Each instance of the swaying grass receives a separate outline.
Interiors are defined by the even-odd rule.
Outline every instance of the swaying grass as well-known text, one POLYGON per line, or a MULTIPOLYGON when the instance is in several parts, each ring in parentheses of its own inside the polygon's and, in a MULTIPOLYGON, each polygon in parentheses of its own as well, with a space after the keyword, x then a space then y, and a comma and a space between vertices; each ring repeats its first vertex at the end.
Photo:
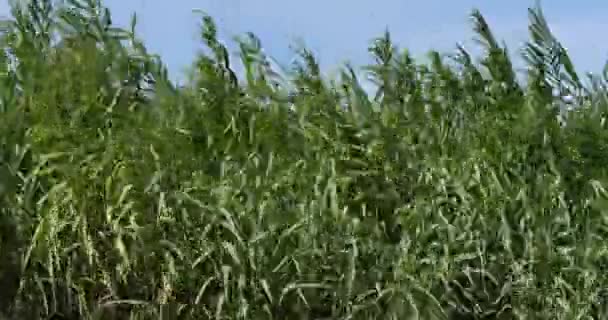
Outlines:
POLYGON ((203 16, 200 35, 207 50, 196 57, 188 85, 176 88, 168 79, 165 67, 134 34, 136 17, 129 31, 112 26, 110 13, 96 0, 70 0, 60 5, 50 0, 30 0, 13 6, 12 16, 1 28, 0 90, 0 317, 15 319, 315 319, 608 319, 608 218, 608 133, 604 116, 608 109, 608 71, 584 80, 577 75, 562 45, 553 37, 539 8, 530 9, 530 41, 522 52, 530 68, 525 84, 517 81, 507 50, 501 46, 478 11, 472 13, 474 31, 486 52, 476 60, 461 46, 452 57, 431 51, 428 64, 417 63, 405 50, 397 49, 388 32, 371 42, 369 51, 377 63, 365 68, 379 89, 368 97, 351 66, 345 66, 338 80, 324 78, 314 54, 303 48, 300 60, 285 74, 272 69, 258 39, 249 33, 237 41, 245 74, 238 78, 211 17, 203 16), (573 95, 576 108, 560 121, 561 96, 573 95))

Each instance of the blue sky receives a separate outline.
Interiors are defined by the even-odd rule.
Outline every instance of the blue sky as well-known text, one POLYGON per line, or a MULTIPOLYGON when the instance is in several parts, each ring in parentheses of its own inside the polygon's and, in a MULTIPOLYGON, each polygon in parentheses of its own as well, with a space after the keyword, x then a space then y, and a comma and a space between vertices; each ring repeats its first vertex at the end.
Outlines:
MULTIPOLYGON (((531 0, 490 1, 484 0, 375 0, 180 0, 175 1, 157 0, 105 0, 105 4, 111 9, 116 23, 127 26, 132 12, 138 12, 138 31, 152 51, 161 55, 168 66, 174 79, 183 78, 183 70, 189 65, 197 51, 201 49, 197 36, 199 19, 192 9, 201 9, 214 17, 220 30, 221 37, 229 43, 233 36, 251 31, 260 38, 267 52, 282 63, 287 63, 294 57, 289 45, 300 39, 319 56, 323 68, 329 70, 348 60, 358 65, 368 62, 367 46, 370 40, 379 35, 388 27, 399 46, 409 48, 415 56, 422 56, 431 48, 444 52, 450 52, 458 41, 474 50, 473 34, 468 16, 472 8, 478 8, 489 22, 496 36, 507 42, 513 54, 527 37, 527 8, 535 3, 531 0)), ((608 32, 608 0, 544 0, 542 6, 553 31, 569 51, 579 71, 600 71, 608 57, 608 42, 603 38, 608 32)), ((8 11, 6 1, 0 0, 0 15, 6 15, 8 11)))

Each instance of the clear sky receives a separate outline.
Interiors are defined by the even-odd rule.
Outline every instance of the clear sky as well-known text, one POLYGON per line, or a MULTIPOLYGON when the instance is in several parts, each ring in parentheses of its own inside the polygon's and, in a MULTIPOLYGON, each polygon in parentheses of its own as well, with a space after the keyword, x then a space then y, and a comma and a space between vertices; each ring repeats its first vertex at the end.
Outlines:
MULTIPOLYGON (((222 39, 229 43, 233 36, 251 31, 261 39, 267 53, 282 63, 287 63, 294 57, 289 45, 300 39, 319 56, 323 67, 329 70, 348 60, 359 66, 369 60, 366 50, 370 39, 380 35, 387 26, 399 46, 408 48, 418 57, 432 48, 444 52, 452 51, 457 42, 463 43, 467 48, 474 49, 469 14, 472 8, 478 8, 487 19, 497 38, 505 40, 514 55, 527 36, 527 7, 535 5, 532 0, 491 1, 483 0, 233 0, 104 0, 105 4, 111 9, 116 23, 127 26, 132 12, 138 12, 138 31, 152 51, 161 55, 168 66, 174 79, 182 78, 184 68, 189 65, 200 46, 197 37, 199 18, 191 9, 202 9, 216 19, 222 39)), ((543 0, 542 6, 552 29, 570 53, 579 71, 600 71, 608 57, 608 41, 604 38, 608 31, 608 0, 543 0)), ((0 15, 6 15, 8 11, 5 0, 0 0, 0 15)))

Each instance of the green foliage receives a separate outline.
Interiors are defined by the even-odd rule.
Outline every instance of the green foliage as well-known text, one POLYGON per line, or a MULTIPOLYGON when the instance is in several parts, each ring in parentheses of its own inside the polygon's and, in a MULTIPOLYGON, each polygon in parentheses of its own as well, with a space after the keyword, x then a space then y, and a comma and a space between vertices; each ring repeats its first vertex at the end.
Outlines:
POLYGON ((212 18, 202 14, 200 36, 205 47, 194 60, 189 84, 177 89, 168 79, 162 60, 150 53, 135 33, 135 14, 129 30, 113 26, 110 12, 97 0, 31 0, 12 5, 12 17, 0 25, 0 316, 11 319, 598 319, 608 318, 606 294, 608 191, 606 115, 608 104, 608 72, 590 77, 588 85, 577 75, 563 46, 554 38, 539 7, 530 10, 530 39, 523 51, 529 70, 524 83, 518 82, 507 49, 500 44, 479 11, 472 11, 473 28, 485 52, 477 62, 462 45, 452 57, 430 51, 428 64, 417 63, 408 52, 397 47, 388 31, 370 43, 369 51, 376 63, 363 69, 377 88, 370 98, 353 66, 345 65, 336 81, 325 78, 316 55, 304 47, 297 48, 299 58, 287 72, 276 70, 258 38, 250 33, 236 39, 244 74, 238 75, 212 18), (575 109, 558 121, 563 95, 574 95, 575 109))

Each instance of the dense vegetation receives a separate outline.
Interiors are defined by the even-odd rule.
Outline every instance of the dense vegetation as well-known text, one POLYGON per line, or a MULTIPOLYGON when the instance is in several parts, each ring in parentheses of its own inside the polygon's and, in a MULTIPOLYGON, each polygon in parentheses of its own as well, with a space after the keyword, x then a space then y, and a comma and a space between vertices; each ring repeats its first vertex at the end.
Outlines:
POLYGON ((378 87, 370 96, 362 88, 355 69, 347 65, 336 80, 323 76, 317 58, 303 47, 298 62, 287 70, 273 68, 253 33, 236 40, 245 74, 236 75, 226 46, 219 41, 213 19, 203 15, 200 36, 205 48, 194 61, 187 85, 178 88, 168 80, 166 68, 135 35, 135 15, 130 30, 114 27, 109 13, 97 0, 70 0, 58 5, 49 0, 28 0, 12 7, 12 17, 3 23, 0 38, 0 308, 0 316, 10 319, 367 319, 608 319, 608 216, 608 171, 608 135, 604 115, 608 109, 608 70, 597 76, 579 77, 560 43, 553 37, 539 8, 530 9, 530 39, 522 53, 529 68, 525 81, 518 81, 506 48, 499 43, 478 11, 472 13, 474 31, 485 53, 476 60, 461 46, 453 56, 431 52, 427 63, 416 62, 406 50, 397 49, 388 32, 371 42, 369 50, 376 63, 364 69, 378 87), (566 95, 573 110, 563 114, 566 95))

